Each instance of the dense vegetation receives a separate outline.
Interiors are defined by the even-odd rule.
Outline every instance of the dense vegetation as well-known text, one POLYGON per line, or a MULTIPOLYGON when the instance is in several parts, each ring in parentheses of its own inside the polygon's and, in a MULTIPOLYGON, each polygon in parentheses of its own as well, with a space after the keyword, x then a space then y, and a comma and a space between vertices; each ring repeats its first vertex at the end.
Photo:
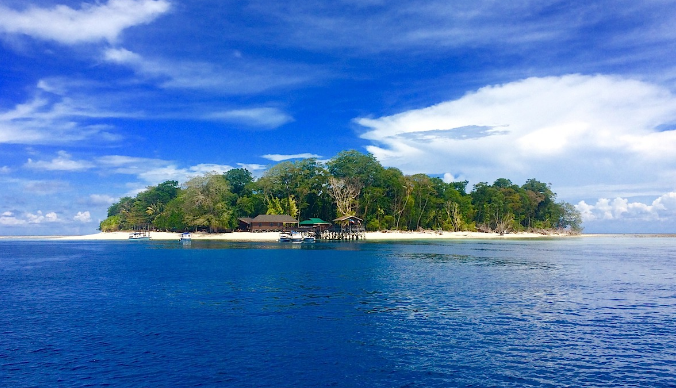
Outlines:
POLYGON ((578 232, 581 228, 580 215, 571 204, 556 201, 556 195, 549 185, 531 178, 520 187, 504 177, 491 184, 480 182, 467 194, 467 181, 446 183, 440 179, 423 174, 405 175, 397 168, 385 168, 371 155, 353 151, 343 151, 324 164, 312 159, 282 162, 271 167, 257 181, 246 169, 234 169, 222 174, 211 173, 195 177, 181 185, 175 181, 168 181, 146 189, 135 197, 124 197, 108 209, 108 218, 99 224, 102 231, 127 230, 141 228, 172 231, 205 230, 212 232, 232 230, 238 226, 238 217, 253 217, 260 214, 289 214, 301 220, 314 217, 330 220, 343 215, 355 215, 363 219, 367 230, 396 230, 441 229, 449 231, 495 231, 500 233, 515 231, 565 229, 578 232))

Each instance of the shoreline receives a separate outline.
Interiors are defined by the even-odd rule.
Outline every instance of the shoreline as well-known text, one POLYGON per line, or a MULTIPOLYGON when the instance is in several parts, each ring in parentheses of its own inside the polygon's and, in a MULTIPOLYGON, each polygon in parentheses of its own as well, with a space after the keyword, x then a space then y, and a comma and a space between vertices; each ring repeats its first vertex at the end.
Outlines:
MULTIPOLYGON (((541 239, 580 237, 585 238, 596 238, 600 237, 613 238, 625 238, 629 237, 642 238, 649 237, 676 238, 676 233, 613 233, 609 234, 599 233, 580 234, 575 235, 556 233, 545 234, 521 232, 502 235, 495 233, 467 232, 403 231, 388 231, 386 232, 366 232, 366 238, 358 241, 391 241, 428 240, 469 240, 473 239, 482 240, 541 239)), ((192 240, 215 241, 250 242, 278 242, 279 232, 233 232, 231 233, 192 233, 192 240)), ((130 232, 125 232, 112 232, 81 235, 59 236, 55 235, 33 236, 0 236, 0 240, 21 240, 78 241, 127 241, 130 232)), ((178 241, 182 233, 166 232, 151 232, 151 240, 160 241, 178 241)))
MULTIPOLYGON (((528 239, 543 238, 580 237, 589 235, 573 235, 553 233, 549 234, 528 233, 524 232, 501 235, 497 233, 465 232, 447 232, 425 231, 421 232, 403 231, 389 231, 387 232, 366 232, 366 238, 358 241, 392 241, 425 240, 477 239, 528 239)), ((279 232, 233 232, 231 233, 191 233, 193 240, 229 241, 238 242, 278 242, 279 232)), ((60 240, 65 241, 121 241, 128 240, 129 232, 102 232, 93 234, 76 236, 0 236, 0 239, 60 240)), ((181 233, 167 232, 150 232, 151 240, 166 241, 179 240, 181 233)))

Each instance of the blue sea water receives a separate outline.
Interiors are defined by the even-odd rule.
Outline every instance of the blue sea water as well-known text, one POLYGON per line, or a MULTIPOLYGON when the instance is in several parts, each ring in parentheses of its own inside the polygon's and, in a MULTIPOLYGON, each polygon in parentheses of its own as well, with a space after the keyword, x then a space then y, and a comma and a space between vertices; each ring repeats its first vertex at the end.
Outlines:
POLYGON ((224 243, 195 241, 188 248, 173 242, 77 242, 0 240, 0 387, 77 387, 100 386, 131 387, 329 387, 676 387, 676 237, 607 237, 533 240, 382 243, 321 243, 304 245, 267 243, 224 243))

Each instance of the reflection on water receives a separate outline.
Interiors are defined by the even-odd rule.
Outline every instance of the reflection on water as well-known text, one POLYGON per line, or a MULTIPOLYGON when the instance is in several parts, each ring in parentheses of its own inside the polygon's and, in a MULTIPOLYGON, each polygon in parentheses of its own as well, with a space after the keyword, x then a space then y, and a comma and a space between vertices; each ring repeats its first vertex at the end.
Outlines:
POLYGON ((676 239, 610 239, 583 240, 410 242, 404 243, 332 243, 298 244, 193 241, 189 247, 172 240, 133 244, 126 242, 0 242, 0 363, 7 386, 104 385, 129 386, 449 386, 675 386, 676 350, 676 239))

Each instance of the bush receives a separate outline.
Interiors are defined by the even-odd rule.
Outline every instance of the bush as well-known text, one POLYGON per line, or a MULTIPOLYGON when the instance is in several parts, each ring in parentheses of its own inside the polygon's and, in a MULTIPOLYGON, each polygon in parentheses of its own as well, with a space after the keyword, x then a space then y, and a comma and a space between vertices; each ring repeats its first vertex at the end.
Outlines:
POLYGON ((120 215, 114 215, 107 218, 100 223, 100 225, 99 229, 103 232, 110 232, 119 231, 120 229, 121 219, 120 215))

